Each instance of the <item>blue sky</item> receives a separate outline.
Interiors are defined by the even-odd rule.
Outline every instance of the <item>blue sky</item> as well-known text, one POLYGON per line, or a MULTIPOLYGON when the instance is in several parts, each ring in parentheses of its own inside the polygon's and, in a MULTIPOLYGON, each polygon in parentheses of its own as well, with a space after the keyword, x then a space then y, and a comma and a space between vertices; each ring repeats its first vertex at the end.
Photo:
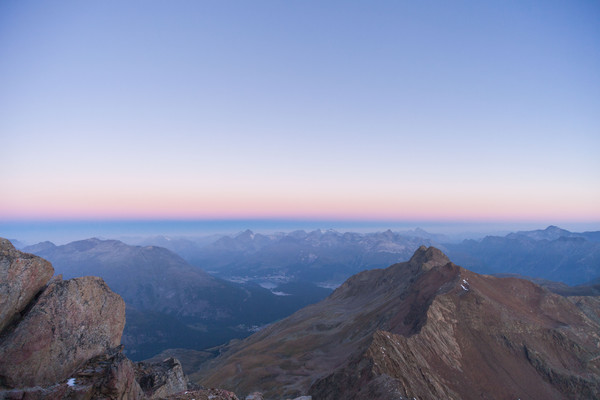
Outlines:
POLYGON ((0 175, 0 220, 127 218, 282 218, 540 221, 552 223, 600 221, 600 3, 589 1, 384 2, 242 1, 68 1, 50 2, 6 0, 0 3, 0 175))

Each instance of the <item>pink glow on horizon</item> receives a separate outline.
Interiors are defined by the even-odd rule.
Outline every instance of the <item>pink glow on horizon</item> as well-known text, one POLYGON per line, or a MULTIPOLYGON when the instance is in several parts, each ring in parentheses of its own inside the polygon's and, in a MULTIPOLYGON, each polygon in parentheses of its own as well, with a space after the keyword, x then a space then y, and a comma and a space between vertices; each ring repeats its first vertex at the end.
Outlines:
POLYGON ((503 199, 493 200, 480 198, 468 200, 448 197, 440 201, 435 197, 389 199, 364 197, 350 198, 321 198, 278 195, 270 197, 255 195, 237 197, 231 196, 222 198, 194 196, 190 197, 152 196, 141 198, 130 196, 113 197, 109 196, 71 196, 67 199, 57 195, 45 196, 41 203, 38 198, 22 199, 18 202, 5 199, 0 200, 0 219, 11 220, 55 219, 241 219, 249 218, 254 219, 284 218, 301 219, 402 220, 467 220, 471 221, 510 220, 526 221, 537 220, 556 220, 585 221, 600 220, 600 211, 596 204, 572 204, 565 199, 548 203, 540 203, 534 200, 522 201, 503 199))

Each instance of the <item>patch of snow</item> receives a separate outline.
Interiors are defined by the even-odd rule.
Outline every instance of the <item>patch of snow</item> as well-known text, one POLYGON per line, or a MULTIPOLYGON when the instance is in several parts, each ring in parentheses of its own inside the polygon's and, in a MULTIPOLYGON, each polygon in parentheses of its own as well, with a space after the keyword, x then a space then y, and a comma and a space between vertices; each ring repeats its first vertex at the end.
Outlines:
POLYGON ((267 326, 268 325, 264 325, 260 326, 256 325, 248 326, 244 324, 241 324, 236 326, 236 329, 243 330, 249 332, 257 332, 267 326))
POLYGON ((343 283, 332 283, 322 282, 315 284, 319 287, 321 287, 327 289, 337 289, 343 283))
POLYGON ((247 277, 231 277, 229 278, 224 278, 230 282, 237 283, 242 283, 240 284, 246 283, 251 279, 247 277))
POLYGON ((461 283, 461 288, 466 291, 469 291, 469 289, 462 284, 461 283))
POLYGON ((276 288, 278 285, 272 282, 262 282, 258 284, 262 287, 262 288, 270 290, 276 288))
POLYGON ((468 284, 467 280, 463 279, 463 283, 466 284, 468 284))
POLYGON ((67 385, 71 387, 74 387, 76 384, 75 378, 69 378, 67 382, 67 385))

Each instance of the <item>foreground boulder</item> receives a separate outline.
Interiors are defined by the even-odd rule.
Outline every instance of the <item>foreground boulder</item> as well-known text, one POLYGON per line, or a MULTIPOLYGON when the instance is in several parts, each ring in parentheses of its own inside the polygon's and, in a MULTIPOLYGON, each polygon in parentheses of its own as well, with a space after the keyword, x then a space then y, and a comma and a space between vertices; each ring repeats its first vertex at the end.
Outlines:
POLYGON ((198 400, 202 399, 201 393, 206 393, 205 398, 216 399, 222 398, 217 396, 209 397, 210 392, 201 390, 187 392, 187 379, 183 374, 181 367, 178 361, 174 359, 168 359, 158 363, 134 363, 122 353, 123 347, 120 346, 107 350, 104 354, 92 358, 63 382, 45 387, 34 387, 14 389, 6 391, 0 391, 0 399, 22 400, 71 399, 110 399, 131 400, 154 399, 173 399, 186 398, 189 393, 199 393, 194 398, 198 400))
POLYGON ((85 277, 65 281, 55 279, 40 296, 37 302, 14 329, 7 333, 0 345, 0 375, 3 385, 9 387, 45 385, 67 379, 71 373, 91 358, 103 353, 109 348, 119 345, 125 321, 125 304, 121 298, 109 289, 101 278, 93 277, 85 277))
POLYGON ((157 399, 164 398, 172 394, 186 391, 188 387, 188 382, 185 376, 180 362, 176 359, 171 357, 166 359, 161 362, 140 362, 136 364, 136 374, 137 380, 145 394, 152 399, 157 399))
POLYGON ((10 324, 20 317, 20 313, 28 306, 45 286, 54 273, 52 265, 47 261, 41 258, 16 250, 8 240, 0 238, 0 333, 10 324))

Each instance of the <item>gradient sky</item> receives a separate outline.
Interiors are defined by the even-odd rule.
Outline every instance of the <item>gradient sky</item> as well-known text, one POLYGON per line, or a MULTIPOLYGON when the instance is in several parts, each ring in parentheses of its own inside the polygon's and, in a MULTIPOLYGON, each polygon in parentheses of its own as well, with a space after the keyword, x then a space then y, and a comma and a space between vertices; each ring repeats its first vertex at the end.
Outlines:
POLYGON ((600 3, 596 1, 156 1, 47 1, 3 0, 0 9, 0 220, 127 218, 267 218, 388 219, 600 221, 600 3))

